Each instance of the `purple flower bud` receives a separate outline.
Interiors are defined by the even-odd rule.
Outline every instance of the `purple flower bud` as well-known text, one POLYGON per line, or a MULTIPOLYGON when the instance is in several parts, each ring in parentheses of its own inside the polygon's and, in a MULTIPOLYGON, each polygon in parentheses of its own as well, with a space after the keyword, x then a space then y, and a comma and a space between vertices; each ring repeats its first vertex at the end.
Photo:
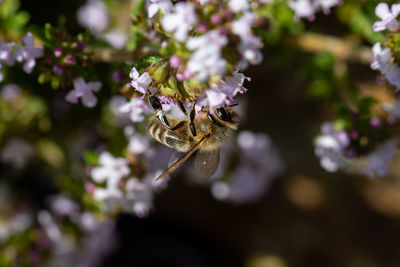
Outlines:
POLYGON ((194 77, 194 74, 190 71, 187 69, 184 71, 184 78, 186 79, 190 79, 194 77))
POLYGON ((349 132, 349 135, 352 140, 357 140, 359 137, 359 135, 357 131, 355 130, 353 130, 349 132))
POLYGON ((198 30, 202 32, 206 32, 208 28, 206 23, 204 22, 200 22, 198 25, 198 30))
POLYGON ((170 66, 173 68, 178 68, 182 61, 181 60, 177 55, 173 55, 172 57, 171 55, 169 62, 170 62, 170 66))
POLYGON ((345 155, 347 158, 355 158, 356 156, 356 152, 354 148, 348 148, 347 150, 346 148, 345 155))
POLYGON ((213 14, 211 17, 211 21, 212 23, 217 25, 221 23, 222 22, 222 18, 217 14, 213 14))
POLYGON ((61 75, 63 73, 63 69, 60 65, 56 64, 53 66, 53 72, 58 75, 61 75))
POLYGON ((72 55, 67 55, 64 60, 66 64, 71 65, 75 63, 75 60, 72 55))
POLYGON ((79 40, 77 43, 79 48, 83 51, 87 46, 86 42, 79 40))
POLYGON ((115 71, 112 76, 113 80, 116 82, 122 82, 124 80, 125 76, 124 72, 122 71, 115 71))
POLYGON ((369 121, 371 122, 369 123, 372 128, 379 128, 381 125, 381 120, 378 118, 373 118, 369 121))
POLYGON ((186 79, 185 78, 183 74, 179 73, 178 74, 177 72, 176 77, 178 81, 182 81, 186 79))
POLYGON ((54 54, 57 58, 61 56, 62 54, 62 49, 59 47, 54 50, 54 54))
POLYGON ((167 41, 163 41, 161 44, 161 48, 165 48, 168 44, 168 42, 167 41))

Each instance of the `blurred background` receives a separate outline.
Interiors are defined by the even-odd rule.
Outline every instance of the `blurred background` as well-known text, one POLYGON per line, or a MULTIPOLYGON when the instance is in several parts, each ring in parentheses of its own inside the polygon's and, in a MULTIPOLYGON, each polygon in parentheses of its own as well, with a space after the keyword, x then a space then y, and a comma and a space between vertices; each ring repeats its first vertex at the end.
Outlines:
MULTIPOLYGON (((356 86, 363 93, 385 98, 384 86, 377 82, 377 73, 370 69, 368 60, 339 60, 341 55, 319 51, 301 44, 301 34, 293 37, 283 33, 263 48, 264 60, 262 64, 250 67, 244 74, 252 79, 244 84, 249 91, 239 99, 242 116, 241 129, 268 135, 272 153, 279 159, 274 166, 266 164, 265 169, 277 169, 262 185, 260 190, 249 189, 247 201, 219 201, 217 188, 213 191, 206 185, 197 183, 191 178, 192 161, 187 162, 185 168, 170 179, 167 188, 155 195, 154 208, 144 219, 123 211, 112 216, 102 216, 101 222, 87 231, 77 230, 73 219, 68 219, 63 231, 79 237, 78 246, 67 238, 57 252, 48 248, 55 245, 40 239, 41 230, 36 226, 25 229, 23 223, 47 225, 47 235, 61 235, 51 226, 55 219, 45 212, 58 203, 52 196, 68 191, 74 200, 85 194, 79 189, 73 189, 79 184, 62 177, 66 166, 57 162, 57 151, 43 136, 42 145, 47 149, 53 166, 49 167, 40 160, 33 160, 24 169, 16 171, 6 163, 0 163, 0 217, 0 266, 129 266, 227 266, 266 267, 343 267, 397 267, 400 263, 400 196, 399 177, 394 170, 385 178, 370 178, 348 173, 329 173, 322 169, 314 153, 313 141, 323 122, 335 117, 330 99, 339 82, 337 77, 351 77, 351 86, 356 86), (320 80, 321 87, 309 85, 314 80, 320 80), (19 226, 22 230, 21 235, 12 235, 12 231, 18 232, 19 226), (37 214, 33 222, 25 216, 37 214), (12 264, 9 260, 10 255, 18 260, 12 264), (52 260, 42 262, 42 256, 52 260), (60 175, 53 175, 55 168, 60 175), (86 249, 79 251, 82 244, 86 249)), ((99 114, 104 111, 100 107, 90 110, 80 107, 57 111, 50 105, 64 93, 50 89, 48 83, 30 89, 30 94, 34 94, 44 99, 52 125, 50 132, 55 143, 76 138, 80 143, 74 155, 83 166, 82 152, 85 146, 94 149, 105 139, 102 128, 98 126, 99 114)), ((37 1, 23 0, 20 9, 30 13, 30 24, 41 28, 46 23, 57 24, 62 15, 69 33, 73 35, 83 31, 76 18, 77 9, 85 2, 76 0, 62 1, 41 0, 37 1)), ((301 22, 302 31, 331 37, 340 42, 357 39, 361 47, 368 46, 367 39, 343 19, 343 9, 357 6, 357 1, 350 1, 340 10, 333 10, 331 15, 318 14, 313 22, 301 22)), ((111 68, 109 62, 95 62, 99 79, 106 85, 111 68)), ((18 72, 14 77, 22 85, 35 83, 34 78, 18 72)), ((73 204, 60 201, 65 214, 74 214, 76 208, 73 204)), ((316 39, 315 47, 330 47, 331 39, 316 39)), ((366 16, 373 16, 374 4, 366 5, 366 16)), ((16 129, 17 135, 30 137, 31 132, 16 129)), ((92 225, 90 217, 79 217, 86 225, 92 225)), ((109 97, 112 92, 104 92, 103 98, 109 97)), ((166 166, 168 158, 158 164, 166 166)), ((42 135, 39 130, 31 135, 42 135)), ((85 180, 80 173, 78 181, 85 180)), ((68 141, 63 146, 74 144, 68 141)))

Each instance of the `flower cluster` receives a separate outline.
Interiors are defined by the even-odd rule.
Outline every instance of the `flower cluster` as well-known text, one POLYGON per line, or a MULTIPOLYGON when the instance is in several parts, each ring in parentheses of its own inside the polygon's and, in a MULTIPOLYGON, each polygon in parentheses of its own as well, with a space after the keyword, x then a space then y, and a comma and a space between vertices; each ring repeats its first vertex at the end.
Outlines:
MULTIPOLYGON (((23 68, 24 71, 29 74, 31 73, 36 64, 36 59, 43 56, 43 50, 40 48, 34 46, 34 41, 32 33, 28 32, 22 40, 20 44, 16 44, 15 42, 5 42, 4 39, 0 45, 0 71, 2 68, 2 64, 6 63, 8 65, 14 65, 15 61, 19 62, 24 63, 23 68)), ((0 81, 4 80, 3 74, 4 73, 0 73, 0 81)))
POLYGON ((350 143, 350 139, 348 135, 345 131, 340 131, 336 130, 334 126, 330 123, 324 123, 321 127, 321 131, 322 135, 316 138, 315 143, 315 153, 318 158, 320 158, 320 163, 322 167, 326 170, 330 172, 334 172, 347 166, 345 158, 345 153, 346 149, 350 143))
POLYGON ((295 13, 296 18, 307 18, 310 20, 314 20, 315 18, 315 14, 320 10, 322 10, 325 14, 329 14, 331 8, 342 3, 342 1, 340 0, 290 0, 289 5, 290 7, 295 13))
POLYGON ((129 140, 127 151, 130 162, 124 158, 116 158, 106 151, 101 153, 99 159, 99 166, 94 167, 89 171, 94 183, 87 184, 87 191, 92 195, 94 199, 102 203, 105 210, 109 212, 115 212, 116 207, 127 212, 132 212, 138 216, 143 217, 147 216, 153 207, 153 202, 154 194, 164 187, 168 179, 157 182, 153 180, 163 171, 159 167, 152 165, 151 161, 159 161, 163 154, 163 151, 155 151, 150 145, 149 138, 135 131, 131 126, 125 127, 125 133, 129 140), (143 162, 148 162, 144 170, 142 166, 143 162))

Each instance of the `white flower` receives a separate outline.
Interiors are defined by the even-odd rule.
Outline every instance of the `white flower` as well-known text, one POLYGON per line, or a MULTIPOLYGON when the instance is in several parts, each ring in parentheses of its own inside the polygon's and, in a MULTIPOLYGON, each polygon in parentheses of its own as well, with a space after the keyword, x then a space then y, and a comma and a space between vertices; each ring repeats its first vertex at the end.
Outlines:
MULTIPOLYGON (((258 64, 262 62, 263 56, 259 49, 261 48, 263 44, 260 38, 255 36, 250 36, 247 38, 242 40, 238 47, 244 59, 251 63, 252 64, 258 64)), ((242 65, 241 68, 243 68, 242 65)))
POLYGON ((188 33, 197 22, 197 17, 194 5, 190 3, 180 2, 174 6, 174 12, 172 13, 165 14, 162 18, 161 22, 162 26, 166 31, 170 32, 174 32, 174 37, 177 41, 182 42, 186 40, 188 33))
POLYGON ((298 18, 304 18, 302 17, 309 18, 311 21, 314 17, 315 12, 316 13, 318 8, 315 2, 311 2, 310 0, 292 0, 289 2, 289 6, 295 13, 295 17, 298 18))
POLYGON ((187 69, 192 73, 196 75, 196 79, 201 82, 207 81, 212 74, 223 75, 226 71, 225 67, 226 63, 225 59, 223 59, 221 53, 221 49, 229 42, 226 36, 219 34, 215 29, 202 36, 189 38, 186 44, 188 49, 194 51, 192 55, 187 64, 187 69))
POLYGON ((101 153, 99 158, 99 162, 101 166, 95 167, 91 170, 91 176, 94 181, 98 183, 106 182, 108 188, 112 188, 116 186, 120 180, 122 178, 130 173, 127 160, 124 158, 114 158, 113 155, 106 151, 101 153))
POLYGON ((381 44, 376 42, 372 49, 373 53, 373 57, 371 63, 371 68, 379 71, 383 74, 390 84, 394 85, 396 88, 400 88, 400 67, 392 61, 392 54, 389 48, 382 49, 381 44))
POLYGON ((243 16, 236 20, 232 22, 232 32, 244 39, 251 35, 251 32, 252 26, 256 17, 254 13, 250 12, 247 12, 243 14, 243 16))
POLYGON ((134 122, 139 122, 143 121, 144 117, 145 114, 151 112, 150 108, 148 106, 142 99, 138 98, 133 98, 128 102, 123 104, 119 109, 121 113, 129 113, 130 115, 130 119, 134 122))
POLYGON ((141 75, 139 75, 139 72, 135 69, 137 68, 133 67, 129 75, 129 76, 132 80, 131 82, 131 86, 136 90, 144 95, 147 93, 147 89, 148 89, 152 81, 152 80, 148 72, 145 72, 141 75))
POLYGON ((381 43, 377 42, 379 43, 375 43, 372 49, 373 53, 373 57, 371 61, 371 68, 374 70, 378 70, 382 73, 384 73, 388 72, 388 71, 391 66, 390 61, 392 57, 392 54, 390 49, 388 48, 382 49, 381 43))
POLYGON ((77 17, 78 21, 82 26, 87 27, 95 33, 99 33, 104 31, 108 26, 109 22, 109 18, 106 7, 101 1, 97 0, 89 0, 81 7, 80 7, 77 13, 77 17))
POLYGON ((230 0, 228 4, 229 8, 236 13, 241 12, 243 12, 249 9, 250 5, 248 0, 230 0))
POLYGON ((298 18, 308 18, 309 20, 313 20, 315 16, 315 12, 316 14, 321 8, 325 14, 329 14, 329 9, 336 5, 342 4, 342 0, 290 0, 289 5, 289 6, 295 13, 295 17, 298 18))
POLYGON ((150 0, 150 4, 148 6, 148 10, 147 8, 148 13, 148 17, 151 18, 160 10, 164 13, 169 13, 173 6, 171 1, 169 0, 150 0))
POLYGON ((128 40, 128 34, 123 31, 119 29, 113 29, 109 31, 101 36, 102 40, 103 39, 113 47, 116 49, 123 49, 125 46, 128 40))
POLYGON ((382 19, 383 20, 375 22, 373 26, 375 31, 381 31, 387 29, 391 31, 396 31, 400 28, 400 24, 397 20, 397 16, 399 15, 400 11, 400 4, 393 4, 390 10, 387 4, 382 2, 377 5, 376 8, 375 12, 378 17, 382 19))
POLYGON ((350 140, 346 132, 342 131, 338 131, 334 129, 333 125, 329 123, 324 123, 321 127, 322 135, 316 138, 315 143, 315 152, 316 156, 320 158, 320 163, 322 167, 326 170, 330 172, 334 172, 342 168, 347 167, 344 158, 344 151, 346 147, 350 144, 350 140))

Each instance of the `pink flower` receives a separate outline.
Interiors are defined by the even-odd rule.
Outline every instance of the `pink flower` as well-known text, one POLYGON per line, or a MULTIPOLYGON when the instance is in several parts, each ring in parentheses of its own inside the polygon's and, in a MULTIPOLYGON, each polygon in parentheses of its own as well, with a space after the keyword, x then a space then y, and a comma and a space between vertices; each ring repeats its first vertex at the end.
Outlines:
POLYGON ((23 66, 24 71, 29 74, 30 73, 31 73, 36 63, 35 59, 43 56, 43 50, 40 48, 34 47, 34 42, 32 33, 28 32, 24 37, 21 43, 23 47, 19 47, 15 52, 15 57, 18 62, 25 62, 23 66))
POLYGON ((379 21, 375 22, 373 27, 375 31, 381 31, 387 29, 391 31, 395 31, 399 29, 400 28, 400 24, 399 23, 396 19, 400 12, 400 4, 393 4, 390 10, 387 4, 382 2, 377 5, 375 11, 376 15, 380 18, 381 18, 381 21, 379 21))
POLYGON ((69 102, 74 104, 78 103, 78 99, 81 98, 82 102, 83 105, 89 108, 95 107, 97 103, 97 99, 93 92, 97 92, 99 91, 101 87, 101 83, 99 82, 90 82, 86 83, 85 80, 81 77, 74 79, 74 89, 72 90, 67 94, 65 99, 69 102))

